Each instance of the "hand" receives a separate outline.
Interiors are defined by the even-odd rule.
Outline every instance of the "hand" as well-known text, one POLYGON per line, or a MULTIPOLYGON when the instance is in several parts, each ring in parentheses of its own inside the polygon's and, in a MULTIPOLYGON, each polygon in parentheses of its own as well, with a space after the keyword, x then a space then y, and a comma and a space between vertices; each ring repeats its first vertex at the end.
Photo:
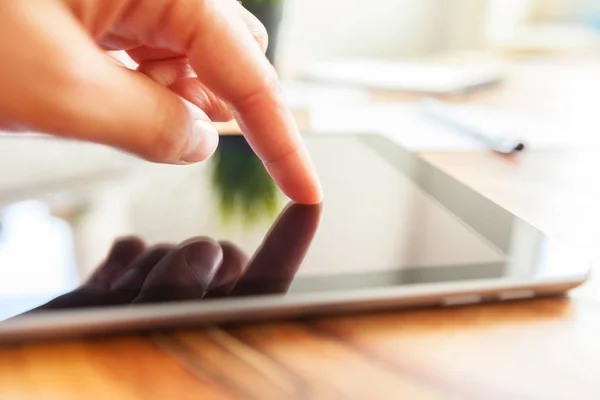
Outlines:
POLYGON ((321 205, 307 206, 293 204, 284 210, 251 260, 234 244, 227 242, 218 242, 206 237, 193 238, 178 245, 163 245, 146 248, 140 240, 134 237, 121 239, 114 243, 106 259, 82 286, 47 303, 29 312, 48 310, 112 305, 193 300, 231 296, 247 296, 251 295, 285 293, 292 281, 310 245, 319 222, 321 205))
POLYGON ((0 49, 2 56, 0 67, 0 128, 14 130, 32 130, 111 145, 156 162, 183 164, 205 160, 214 152, 218 141, 217 131, 211 122, 236 118, 249 142, 281 189, 293 200, 302 203, 318 203, 322 198, 321 188, 292 116, 280 96, 275 72, 263 54, 267 44, 265 28, 235 0, 20 0, 0 2, 0 49), (135 72, 118 64, 103 50, 124 50, 139 65, 135 72))

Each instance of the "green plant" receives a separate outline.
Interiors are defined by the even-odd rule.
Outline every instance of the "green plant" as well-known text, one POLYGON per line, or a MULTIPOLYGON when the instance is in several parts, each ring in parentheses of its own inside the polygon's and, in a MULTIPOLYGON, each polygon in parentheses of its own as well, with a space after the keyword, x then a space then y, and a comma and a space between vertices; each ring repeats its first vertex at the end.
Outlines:
POLYGON ((253 223, 264 217, 272 217, 278 211, 278 189, 266 170, 262 162, 254 153, 242 135, 228 135, 221 137, 221 142, 213 157, 213 172, 212 181, 218 197, 220 211, 222 218, 226 221, 238 218, 248 223, 253 223))

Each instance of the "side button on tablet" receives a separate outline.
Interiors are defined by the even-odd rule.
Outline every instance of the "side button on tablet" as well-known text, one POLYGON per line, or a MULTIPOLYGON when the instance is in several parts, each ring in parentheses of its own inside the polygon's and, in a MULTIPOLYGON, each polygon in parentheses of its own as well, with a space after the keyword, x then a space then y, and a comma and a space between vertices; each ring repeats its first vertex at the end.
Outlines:
POLYGON ((524 289, 526 290, 515 290, 503 292, 501 292, 498 296, 501 301, 506 301, 511 300, 531 298, 535 297, 535 292, 532 290, 528 290, 524 289))
POLYGON ((480 295, 472 294, 467 294, 461 295, 450 296, 443 299, 442 304, 445 306, 450 306, 470 304, 481 302, 482 298, 480 295))

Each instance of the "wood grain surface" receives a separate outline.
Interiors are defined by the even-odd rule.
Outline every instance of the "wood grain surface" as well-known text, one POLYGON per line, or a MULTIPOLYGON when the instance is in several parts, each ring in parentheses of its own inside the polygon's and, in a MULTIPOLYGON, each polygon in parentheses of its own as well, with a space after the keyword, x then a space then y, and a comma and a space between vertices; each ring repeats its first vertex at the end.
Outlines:
MULTIPOLYGON (((472 306, 365 314, 207 328, 129 336, 16 345, 0 347, 0 399, 400 399, 600 399, 600 281, 594 274, 590 282, 567 297, 472 306)), ((517 161, 484 152, 422 154, 426 159, 552 235, 592 251, 600 246, 600 185, 594 175, 600 170, 600 160, 594 151, 525 152, 517 161)), ((570 99, 569 86, 587 93, 587 99, 599 97, 600 69, 595 84, 568 86, 568 77, 577 83, 577 68, 585 68, 577 65, 568 68, 563 63, 523 67, 521 76, 515 66, 511 81, 500 88, 471 97, 471 101, 529 109, 559 110, 570 99)), ((585 113, 589 111, 568 109, 569 113, 585 113)))

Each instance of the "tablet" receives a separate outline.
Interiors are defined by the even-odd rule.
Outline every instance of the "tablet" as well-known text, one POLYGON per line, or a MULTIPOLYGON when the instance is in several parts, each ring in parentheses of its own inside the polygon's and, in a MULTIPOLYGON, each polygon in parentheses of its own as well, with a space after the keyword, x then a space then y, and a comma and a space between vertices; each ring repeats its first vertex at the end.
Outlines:
POLYGON ((322 205, 311 206, 292 204, 280 193, 242 136, 222 136, 217 152, 208 162, 189 166, 169 166, 146 162, 101 146, 47 138, 4 138, 0 144, 0 157, 11 161, 11 169, 0 178, 0 340, 95 334, 118 331, 163 328, 331 313, 341 313, 424 306, 449 306, 562 294, 586 280, 590 264, 581 253, 550 240, 539 230, 387 138, 379 135, 311 135, 304 136, 323 184, 325 199, 322 205))

